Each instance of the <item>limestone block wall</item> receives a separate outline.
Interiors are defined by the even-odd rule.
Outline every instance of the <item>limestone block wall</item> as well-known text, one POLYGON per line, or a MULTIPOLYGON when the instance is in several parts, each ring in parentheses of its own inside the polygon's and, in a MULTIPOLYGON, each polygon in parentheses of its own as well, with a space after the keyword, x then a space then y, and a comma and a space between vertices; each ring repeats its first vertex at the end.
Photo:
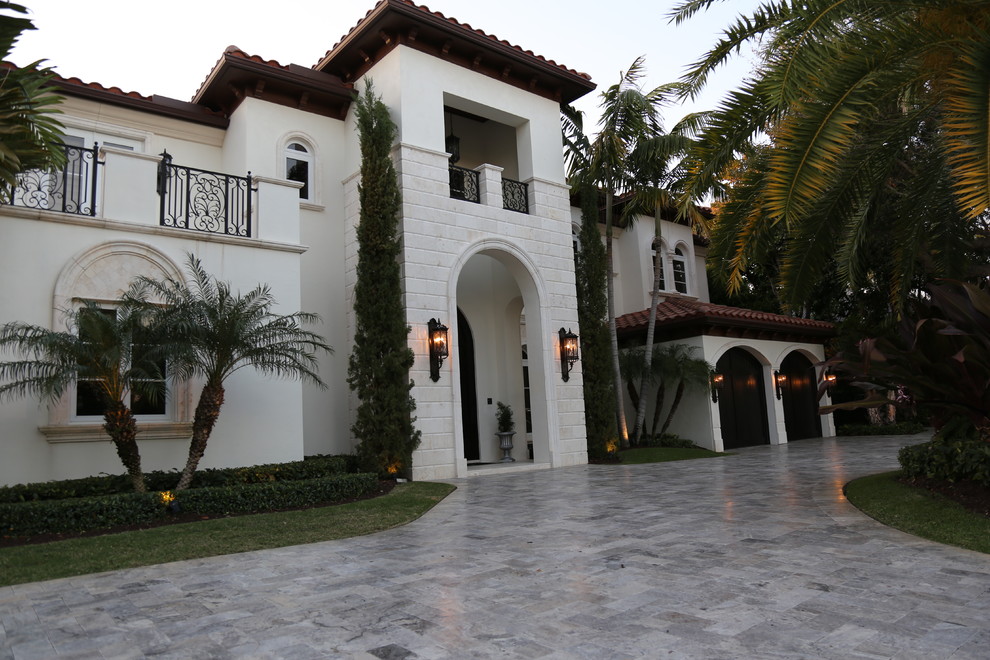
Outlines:
MULTIPOLYGON (((563 326, 578 333, 568 190, 564 185, 534 178, 529 179, 530 214, 503 210, 500 197, 485 195, 498 205, 480 204, 450 198, 447 154, 403 143, 396 147, 395 157, 402 195, 402 279, 407 321, 411 327, 408 343, 417 357, 410 375, 415 384, 412 393, 417 403, 417 427, 422 431, 422 444, 414 455, 414 479, 450 478, 467 474, 463 448, 457 327, 457 277, 470 257, 483 253, 500 261, 516 279, 525 304, 533 413, 535 461, 556 467, 587 462, 581 368, 578 362, 566 383, 561 378, 556 331, 563 326), (435 384, 430 378, 426 323, 431 318, 438 318, 451 328, 451 354, 435 384)), ((359 212, 356 175, 345 182, 346 245, 345 280, 351 303, 357 263, 356 224, 359 212)), ((483 168, 489 188, 501 178, 497 168, 483 168)), ((349 309, 349 335, 353 337, 353 310, 349 309)), ((489 428, 480 427, 482 438, 489 428)))

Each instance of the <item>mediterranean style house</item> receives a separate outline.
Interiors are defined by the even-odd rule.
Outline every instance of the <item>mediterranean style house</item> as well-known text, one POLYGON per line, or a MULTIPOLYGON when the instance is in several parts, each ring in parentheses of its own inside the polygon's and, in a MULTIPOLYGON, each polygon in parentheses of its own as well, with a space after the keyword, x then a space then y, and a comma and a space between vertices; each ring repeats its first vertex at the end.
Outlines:
MULTIPOLYGON (((400 131, 394 154, 401 191, 402 287, 415 364, 410 374, 422 443, 414 455, 414 479, 453 478, 503 469, 538 469, 587 462, 581 363, 566 358, 569 333, 578 335, 572 238, 580 217, 570 202, 561 145, 560 107, 595 89, 587 76, 406 0, 382 0, 313 67, 279 64, 229 47, 190 102, 132 93, 73 78, 58 78, 68 163, 62 172, 25 172, 9 205, 0 207, 0 322, 21 321, 63 330, 65 310, 89 300, 111 309, 135 275, 182 277, 187 253, 197 256, 209 272, 243 290, 267 282, 284 313, 302 309, 322 315, 320 331, 337 352, 321 359, 320 372, 330 391, 241 370, 228 381, 226 402, 202 466, 247 465, 352 451, 351 415, 356 404, 345 381, 353 320, 359 154, 352 99, 371 78, 400 131), (507 464, 494 434, 496 403, 507 402, 517 411, 517 438, 507 464), (447 327, 448 356, 431 355, 429 333, 438 324, 447 327)), ((654 258, 662 259, 665 273, 657 339, 688 344, 716 367, 717 398, 702 390, 687 397, 673 431, 717 449, 833 433, 829 416, 818 423, 815 363, 821 361, 828 325, 708 304, 704 245, 684 225, 665 223, 663 243, 654 251, 651 218, 634 221, 618 234, 615 278, 623 342, 634 343, 644 334, 654 258)), ((119 472, 119 462, 86 398, 73 390, 55 403, 19 400, 0 405, 0 484, 119 472)), ((184 459, 198 383, 173 383, 166 401, 139 414, 139 444, 146 469, 177 469, 184 459)))

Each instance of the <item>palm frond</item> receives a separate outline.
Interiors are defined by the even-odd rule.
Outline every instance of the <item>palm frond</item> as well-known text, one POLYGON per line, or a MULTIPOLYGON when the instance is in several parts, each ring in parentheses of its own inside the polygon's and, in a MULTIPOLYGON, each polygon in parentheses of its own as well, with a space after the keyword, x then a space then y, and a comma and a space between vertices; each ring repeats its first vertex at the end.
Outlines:
POLYGON ((966 40, 959 43, 954 65, 949 74, 947 84, 949 91, 946 101, 946 114, 943 124, 946 133, 947 149, 960 207, 969 219, 977 217, 990 207, 990 35, 981 31, 980 38, 966 40))

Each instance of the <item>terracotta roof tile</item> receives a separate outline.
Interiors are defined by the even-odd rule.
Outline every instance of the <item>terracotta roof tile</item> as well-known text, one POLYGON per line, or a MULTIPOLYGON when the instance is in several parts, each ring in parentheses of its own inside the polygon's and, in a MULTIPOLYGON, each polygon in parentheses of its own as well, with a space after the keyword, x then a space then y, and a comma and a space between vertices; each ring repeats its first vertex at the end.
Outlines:
MULTIPOLYGON (((669 297, 657 305, 657 325, 661 326, 665 324, 683 321, 698 321, 755 323, 806 330, 828 331, 834 327, 832 323, 810 319, 782 315, 704 302, 681 297, 669 297)), ((616 319, 616 330, 628 332, 646 328, 649 320, 649 308, 623 315, 616 319)))
POLYGON ((275 60, 267 60, 257 55, 250 55, 236 46, 232 45, 226 48, 224 52, 231 55, 277 68, 288 70, 288 65, 283 65, 275 60))
POLYGON ((53 79, 63 83, 69 85, 87 88, 123 97, 148 101, 153 101, 152 96, 146 96, 134 91, 126 92, 119 87, 115 86, 108 87, 96 82, 86 82, 77 77, 72 77, 66 78, 56 74, 53 79))
POLYGON ((287 71, 288 67, 274 60, 267 60, 257 55, 250 55, 235 45, 229 45, 224 51, 220 58, 216 62, 195 92, 192 98, 196 99, 205 86, 207 85, 224 60, 224 56, 228 55, 287 71))
MULTIPOLYGON (((518 46, 479 29, 474 28, 469 24, 460 22, 455 18, 446 16, 439 12, 430 10, 427 6, 417 4, 412 0, 394 0, 424 13, 432 15, 464 30, 471 31, 496 43, 500 43, 521 53, 529 56, 574 75, 590 80, 590 75, 567 67, 543 56, 534 54, 532 50, 526 50, 518 46)), ((320 61, 324 60, 368 19, 377 7, 389 0, 380 0, 376 5, 329 50, 320 61)), ((312 67, 318 67, 319 62, 312 67)))

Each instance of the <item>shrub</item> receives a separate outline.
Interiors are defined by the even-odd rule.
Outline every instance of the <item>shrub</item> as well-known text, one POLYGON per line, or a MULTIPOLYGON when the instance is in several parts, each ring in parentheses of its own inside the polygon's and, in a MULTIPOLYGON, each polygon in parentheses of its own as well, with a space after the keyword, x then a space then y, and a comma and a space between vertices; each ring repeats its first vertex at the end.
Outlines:
POLYGON ((647 436, 644 437, 644 445, 651 447, 688 448, 694 448, 697 446, 691 440, 682 438, 675 434, 665 433, 664 434, 647 436))
POLYGON ((183 491, 178 495, 177 500, 183 511, 203 515, 225 515, 235 513, 251 513, 309 506, 359 497, 371 493, 378 485, 377 475, 369 473, 360 473, 297 481, 264 483, 222 487, 214 487, 183 491))
POLYGON ((972 481, 985 487, 990 487, 990 445, 973 435, 951 436, 938 435, 927 443, 902 448, 899 452, 898 458, 905 476, 915 478, 924 478, 940 481, 954 482, 959 481, 972 481))
MULTIPOLYGON (((192 487, 223 486, 270 482, 279 482, 312 479, 334 475, 356 472, 356 456, 311 456, 302 461, 246 467, 200 470, 194 476, 192 487)), ((133 491, 131 483, 127 475, 104 475, 78 479, 14 485, 0 488, 0 503, 12 503, 39 500, 54 500, 108 495, 133 491)), ((155 471, 146 473, 145 477, 148 491, 165 491, 174 489, 179 475, 173 471, 155 471)))
MULTIPOLYGON (((144 524, 166 519, 168 514, 160 493, 125 493, 58 500, 41 500, 0 504, 1 533, 6 536, 23 536, 79 532, 123 525, 144 524)), ((176 499, 183 512, 214 516, 262 512, 332 503, 371 494, 379 484, 375 474, 339 474, 331 476, 304 480, 202 488, 182 491, 176 499)))
POLYGON ((0 518, 3 522, 0 531, 5 536, 24 536, 53 533, 79 532, 96 529, 102 529, 123 525, 147 523, 162 519, 165 515, 165 508, 158 493, 130 493, 117 494, 56 500, 42 500, 0 504, 0 518))
POLYGON ((918 422, 906 421, 889 424, 880 425, 860 424, 849 424, 838 427, 837 431, 837 435, 842 436, 861 436, 884 435, 910 435, 919 433, 925 430, 925 426, 918 422))

